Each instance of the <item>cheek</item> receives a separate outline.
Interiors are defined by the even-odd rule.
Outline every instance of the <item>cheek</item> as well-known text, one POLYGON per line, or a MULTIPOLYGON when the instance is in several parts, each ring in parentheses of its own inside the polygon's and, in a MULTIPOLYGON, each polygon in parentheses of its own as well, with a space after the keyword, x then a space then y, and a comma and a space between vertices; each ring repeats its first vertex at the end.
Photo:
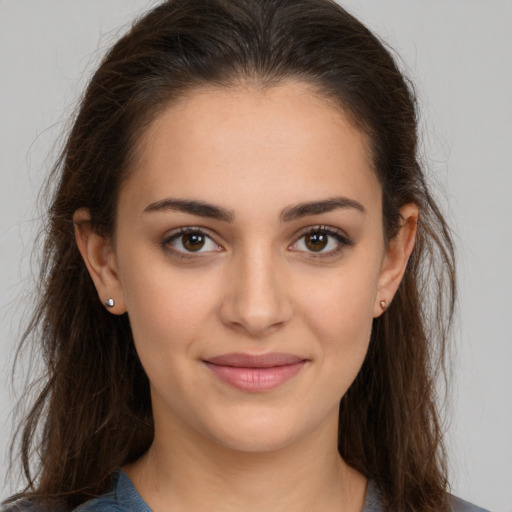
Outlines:
POLYGON ((345 374, 349 377, 356 374, 363 360, 367 350, 373 322, 373 294, 360 295, 352 294, 348 297, 344 296, 333 297, 332 302, 324 302, 323 306, 311 310, 311 314, 308 318, 310 326, 319 342, 325 364, 333 368, 344 368, 340 375, 345 374))
POLYGON ((322 281, 318 279, 316 286, 307 288, 302 295, 302 316, 307 325, 308 330, 314 334, 319 349, 318 356, 322 361, 324 368, 328 368, 330 383, 343 394, 356 376, 365 358, 370 338, 373 321, 373 313, 379 274, 379 262, 376 258, 372 261, 366 261, 362 258, 355 258, 337 273, 322 281))
MULTIPOLYGON (((326 401, 329 408, 337 408, 341 400, 357 376, 363 364, 368 349, 372 326, 372 315, 362 315, 360 311, 353 311, 348 303, 346 309, 341 305, 321 324, 316 322, 316 335, 320 341, 318 376, 319 389, 323 390, 319 400, 326 401)), ((322 317, 316 317, 321 321, 322 317)))
POLYGON ((173 353, 186 351, 191 343, 198 337, 210 309, 208 299, 204 294, 182 291, 178 283, 173 283, 173 285, 155 288, 151 294, 143 293, 139 294, 133 293, 127 301, 127 307, 133 334, 137 347, 146 350, 154 349, 161 350, 169 349, 173 353))
POLYGON ((304 288, 301 294, 302 298, 302 308, 306 319, 318 330, 324 330, 334 335, 336 333, 365 331, 372 321, 379 274, 379 267, 378 262, 365 262, 355 258, 346 266, 342 267, 336 272, 330 273, 311 281, 310 285, 304 288))
POLYGON ((127 306, 128 314, 138 356, 151 384, 153 400, 155 391, 159 397, 166 397, 165 401, 177 410, 184 407, 185 399, 190 387, 197 385, 195 374, 190 372, 190 361, 196 360, 198 348, 197 341, 203 338, 204 322, 208 305, 204 294, 200 294, 192 287, 183 286, 179 279, 152 281, 149 274, 142 284, 143 273, 125 286, 128 293, 127 306))
POLYGON ((150 376, 152 368, 160 366, 172 366, 179 365, 180 355, 189 354, 212 308, 213 299, 210 287, 201 286, 202 281, 199 277, 192 278, 187 271, 175 271, 164 258, 151 256, 141 251, 141 255, 131 254, 120 262, 123 292, 136 347, 143 365, 150 376))

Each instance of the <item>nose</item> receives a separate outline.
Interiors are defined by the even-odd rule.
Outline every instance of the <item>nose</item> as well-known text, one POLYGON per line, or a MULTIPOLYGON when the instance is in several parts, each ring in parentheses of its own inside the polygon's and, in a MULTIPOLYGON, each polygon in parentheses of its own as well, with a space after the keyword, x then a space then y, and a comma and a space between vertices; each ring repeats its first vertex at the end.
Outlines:
POLYGON ((220 310, 221 321, 230 327, 246 333, 253 337, 262 337, 287 323, 292 318, 292 307, 286 292, 287 287, 286 277, 280 269, 275 257, 270 250, 261 249, 246 252, 251 253, 242 255, 230 263, 229 281, 226 294, 223 299, 220 310))

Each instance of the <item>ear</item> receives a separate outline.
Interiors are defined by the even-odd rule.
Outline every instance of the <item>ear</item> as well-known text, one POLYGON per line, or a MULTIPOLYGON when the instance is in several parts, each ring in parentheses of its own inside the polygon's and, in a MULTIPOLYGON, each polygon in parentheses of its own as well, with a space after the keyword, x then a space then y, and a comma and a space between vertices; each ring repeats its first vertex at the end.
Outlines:
POLYGON ((400 210, 401 220, 400 229, 396 235, 389 243, 382 263, 374 309, 374 318, 380 316, 387 308, 391 302, 399 286, 402 279, 410 256, 414 247, 415 243, 419 213, 419 209, 417 205, 413 203, 405 204, 400 210))
POLYGON ((105 305, 106 299, 114 299, 114 306, 108 308, 109 312, 116 314, 122 314, 126 312, 126 307, 118 274, 116 256, 111 243, 110 239, 102 236, 92 229, 90 213, 88 209, 83 208, 78 210, 74 213, 73 220, 75 227, 75 232, 76 242, 91 277, 95 285, 101 303, 105 305))

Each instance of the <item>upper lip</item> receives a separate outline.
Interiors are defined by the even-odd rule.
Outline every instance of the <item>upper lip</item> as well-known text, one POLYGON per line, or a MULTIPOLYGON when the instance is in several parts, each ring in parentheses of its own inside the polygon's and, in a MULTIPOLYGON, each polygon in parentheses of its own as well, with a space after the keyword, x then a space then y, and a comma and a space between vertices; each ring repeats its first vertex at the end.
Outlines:
POLYGON ((251 368, 267 368, 287 365, 299 363, 305 361, 305 358, 300 357, 293 354, 285 353, 269 353, 257 355, 242 353, 229 353, 212 357, 204 360, 205 362, 221 366, 227 366, 251 368))

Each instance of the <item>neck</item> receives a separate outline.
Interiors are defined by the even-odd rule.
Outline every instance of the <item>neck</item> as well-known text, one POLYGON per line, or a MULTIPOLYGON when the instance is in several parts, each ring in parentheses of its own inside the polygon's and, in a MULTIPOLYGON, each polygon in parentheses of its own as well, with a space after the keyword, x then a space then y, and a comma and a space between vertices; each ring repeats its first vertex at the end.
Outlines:
POLYGON ((163 430, 156 429, 154 442, 147 454, 138 461, 125 469, 137 489, 153 511, 186 511, 222 510, 227 512, 244 510, 248 512, 266 510, 277 512, 296 512, 318 510, 327 511, 360 511, 363 504, 367 480, 343 461, 337 451, 337 422, 333 418, 301 441, 272 451, 260 452, 242 452, 228 448, 189 431, 187 436, 167 428, 163 430), (165 430, 166 436, 159 435, 165 430))

